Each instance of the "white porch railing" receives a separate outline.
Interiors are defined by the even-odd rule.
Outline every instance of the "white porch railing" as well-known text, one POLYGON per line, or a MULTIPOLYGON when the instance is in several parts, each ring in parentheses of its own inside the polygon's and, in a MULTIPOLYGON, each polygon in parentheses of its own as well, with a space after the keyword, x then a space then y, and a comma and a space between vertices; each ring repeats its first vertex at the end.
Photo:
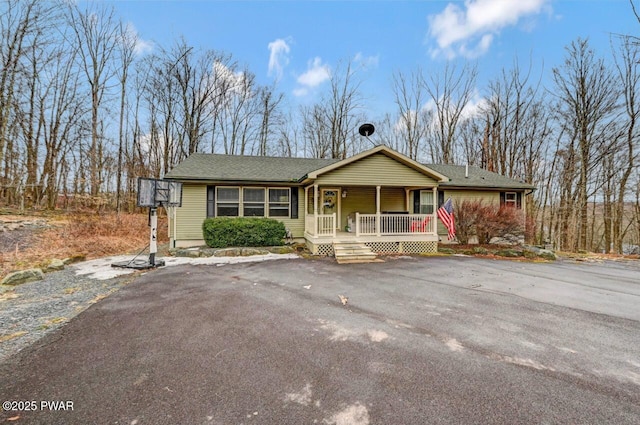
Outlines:
POLYGON ((322 214, 317 215, 309 214, 305 216, 305 231, 310 234, 317 237, 336 237, 336 213, 331 214, 322 214))
POLYGON ((356 236, 365 235, 388 235, 411 234, 432 234, 435 232, 434 227, 435 222, 434 215, 430 214, 364 214, 356 213, 356 219, 355 228, 356 236))

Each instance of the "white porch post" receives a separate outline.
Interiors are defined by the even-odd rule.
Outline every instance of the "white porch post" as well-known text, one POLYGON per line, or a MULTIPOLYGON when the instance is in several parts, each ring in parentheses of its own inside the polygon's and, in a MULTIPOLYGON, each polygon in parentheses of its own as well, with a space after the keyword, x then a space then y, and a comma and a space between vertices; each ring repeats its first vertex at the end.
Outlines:
POLYGON ((355 221, 356 219, 355 227, 356 237, 360 236, 360 214, 361 213, 357 212, 355 214, 355 221))
POLYGON ((318 210, 318 186, 316 183, 314 186, 314 235, 315 237, 318 233, 318 222, 317 218, 318 210))
POLYGON ((336 219, 337 214, 334 212, 335 213, 332 213, 333 224, 332 235, 334 239, 336 236, 336 219))
POLYGON ((380 220, 381 220, 380 201, 381 186, 377 185, 379 186, 376 186, 376 235, 379 236, 381 235, 381 231, 380 220))
POLYGON ((433 187, 433 210, 432 214, 433 216, 432 221, 432 225, 433 227, 432 232, 437 234, 437 212, 438 204, 437 187, 433 187))
POLYGON ((305 225, 305 232, 310 233, 312 229, 307 229, 308 222, 307 217, 309 214, 308 196, 309 186, 306 186, 304 192, 304 205, 305 225))

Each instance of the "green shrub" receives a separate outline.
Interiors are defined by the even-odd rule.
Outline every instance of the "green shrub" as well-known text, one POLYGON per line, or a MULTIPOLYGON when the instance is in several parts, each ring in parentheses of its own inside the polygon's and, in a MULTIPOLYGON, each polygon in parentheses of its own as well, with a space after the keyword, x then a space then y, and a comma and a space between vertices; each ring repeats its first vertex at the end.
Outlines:
POLYGON ((285 227, 283 223, 277 220, 266 218, 230 217, 216 217, 206 219, 203 223, 203 236, 207 245, 212 248, 237 247, 250 247, 283 245, 283 241, 286 233, 285 227))

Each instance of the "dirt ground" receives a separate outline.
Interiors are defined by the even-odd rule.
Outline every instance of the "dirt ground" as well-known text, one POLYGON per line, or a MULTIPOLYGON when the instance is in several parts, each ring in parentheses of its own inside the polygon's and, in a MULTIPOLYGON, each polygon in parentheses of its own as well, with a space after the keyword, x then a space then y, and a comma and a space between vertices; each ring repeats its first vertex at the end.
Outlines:
MULTIPOLYGON (((110 255, 137 252, 145 248, 149 243, 148 214, 122 214, 117 217, 115 213, 75 212, 48 212, 25 214, 7 213, 0 213, 0 227, 5 230, 0 232, 0 279, 12 271, 36 267, 45 268, 52 259, 76 258, 81 259, 92 259, 110 255)), ((159 225, 158 240, 160 244, 168 242, 166 227, 166 217, 159 217, 159 225)))

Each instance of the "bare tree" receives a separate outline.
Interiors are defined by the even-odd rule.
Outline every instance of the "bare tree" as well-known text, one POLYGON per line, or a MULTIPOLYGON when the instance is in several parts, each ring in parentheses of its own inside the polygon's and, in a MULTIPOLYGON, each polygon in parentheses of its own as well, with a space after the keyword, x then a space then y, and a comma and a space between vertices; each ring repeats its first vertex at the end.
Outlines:
POLYGON ((312 106, 303 105, 300 109, 302 135, 304 142, 304 150, 306 155, 313 158, 328 158, 332 157, 332 141, 330 137, 331 133, 331 128, 328 124, 324 110, 321 105, 316 104, 312 106))
POLYGON ((120 85, 120 109, 119 120, 118 143, 118 149, 116 179, 117 179, 116 188, 116 213, 119 214, 121 209, 122 177, 123 171, 123 163, 125 147, 125 119, 128 77, 131 64, 133 63, 135 51, 138 40, 137 34, 130 28, 124 25, 120 24, 118 49, 120 64, 117 74, 120 85))
POLYGON ((447 164, 455 162, 455 144, 459 125, 463 117, 463 113, 473 96, 477 75, 477 66, 466 64, 460 70, 450 63, 447 63, 442 74, 433 74, 423 82, 434 108, 434 117, 429 135, 429 142, 432 162, 439 162, 447 164))
POLYGON ((102 183, 101 168, 103 158, 103 145, 104 135, 100 133, 100 111, 108 86, 108 82, 114 74, 112 63, 118 44, 119 24, 116 19, 112 8, 91 4, 82 11, 79 6, 74 4, 69 10, 69 23, 74 33, 79 55, 79 64, 89 85, 91 100, 91 140, 88 152, 88 156, 90 180, 90 191, 93 196, 98 194, 102 183))
MULTIPOLYGON (((17 162, 20 157, 15 142, 21 117, 15 116, 19 111, 26 112, 29 127, 28 131, 32 131, 36 116, 34 112, 35 92, 37 88, 34 82, 34 68, 40 67, 42 63, 38 49, 38 38, 45 39, 41 32, 46 31, 47 23, 56 10, 56 5, 33 0, 3 0, 0 12, 0 35, 2 39, 0 46, 0 189, 0 196, 11 202, 20 183, 21 175, 14 172, 18 170, 17 162), (18 96, 22 91, 20 85, 26 85, 29 93, 30 103, 25 109, 20 107, 18 96)), ((30 165, 38 164, 34 149, 38 147, 32 134, 27 136, 30 150, 30 165)), ((32 184, 35 176, 32 170, 28 178, 32 184)))
MULTIPOLYGON (((263 156, 267 155, 269 150, 270 140, 276 127, 282 122, 282 117, 279 112, 279 108, 283 99, 283 93, 275 93, 274 88, 268 87, 262 87, 258 89, 258 99, 260 103, 259 115, 260 117, 260 128, 259 132, 257 154, 263 156)), ((290 147, 287 151, 291 152, 290 147)))
POLYGON ((393 75, 393 89, 395 102, 398 109, 398 121, 394 128, 399 134, 399 138, 403 141, 398 150, 413 159, 417 159, 427 132, 428 121, 432 119, 430 112, 425 109, 426 95, 424 84, 423 86, 424 77, 421 70, 417 70, 406 77, 402 72, 398 72, 393 75))
MULTIPOLYGON (((566 136, 565 147, 570 156, 566 159, 576 165, 577 183, 572 185, 574 176, 568 175, 564 179, 566 194, 570 200, 576 198, 578 236, 574 249, 587 250, 588 216, 588 201, 593 174, 594 164, 598 163, 603 153, 613 148, 611 127, 616 123, 611 119, 616 107, 617 94, 612 73, 606 66, 603 59, 596 57, 587 40, 578 39, 567 46, 567 54, 564 65, 553 69, 554 91, 557 100, 556 109, 557 116, 566 136), (606 143, 607 148, 603 148, 606 143)), ((564 217, 565 225, 568 217, 564 217)))
MULTIPOLYGON (((625 217, 625 201, 627 197, 628 183, 635 166, 638 154, 637 146, 640 136, 637 122, 640 115, 638 104, 640 92, 640 51, 637 43, 629 37, 622 37, 617 50, 614 50, 614 59, 623 94, 624 118, 623 140, 617 153, 618 158, 610 169, 620 175, 617 184, 618 190, 616 203, 612 221, 612 240, 614 248, 617 253, 623 253, 623 241, 629 227, 624 225, 625 217)), ((607 250, 611 246, 607 243, 607 250)))

